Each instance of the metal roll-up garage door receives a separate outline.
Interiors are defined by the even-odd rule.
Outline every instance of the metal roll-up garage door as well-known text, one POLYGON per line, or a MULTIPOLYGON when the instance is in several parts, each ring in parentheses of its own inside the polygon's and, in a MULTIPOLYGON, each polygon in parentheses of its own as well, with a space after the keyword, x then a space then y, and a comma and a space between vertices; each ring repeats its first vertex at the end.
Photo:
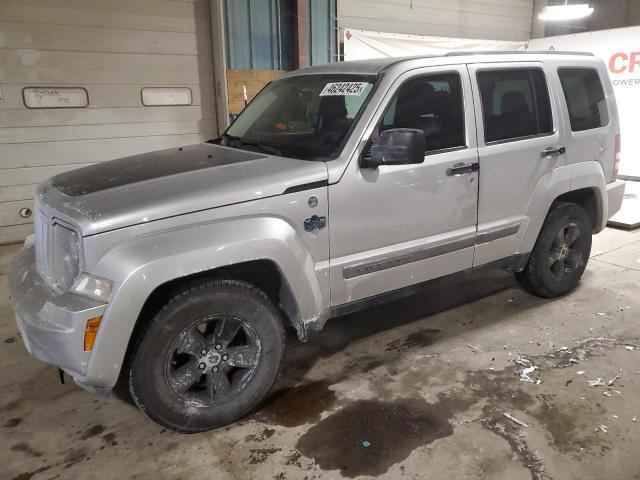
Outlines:
POLYGON ((32 231, 32 218, 29 214, 36 185, 54 174, 92 163, 152 150, 199 142, 217 134, 213 79, 211 28, 208 0, 59 0, 0 0, 0 244, 20 241, 32 231), (162 106, 143 106, 141 90, 146 87, 167 87, 149 91, 162 106))

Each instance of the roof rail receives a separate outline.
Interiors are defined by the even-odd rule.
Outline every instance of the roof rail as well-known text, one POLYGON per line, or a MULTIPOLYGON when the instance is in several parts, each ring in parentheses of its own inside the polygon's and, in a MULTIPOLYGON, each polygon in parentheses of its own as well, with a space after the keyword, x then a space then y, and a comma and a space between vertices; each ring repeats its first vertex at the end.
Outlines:
POLYGON ((566 55, 593 56, 595 55, 590 52, 567 51, 547 50, 542 51, 516 50, 510 51, 461 51, 449 52, 444 55, 446 57, 462 56, 471 55, 485 55, 508 54, 543 54, 566 55))

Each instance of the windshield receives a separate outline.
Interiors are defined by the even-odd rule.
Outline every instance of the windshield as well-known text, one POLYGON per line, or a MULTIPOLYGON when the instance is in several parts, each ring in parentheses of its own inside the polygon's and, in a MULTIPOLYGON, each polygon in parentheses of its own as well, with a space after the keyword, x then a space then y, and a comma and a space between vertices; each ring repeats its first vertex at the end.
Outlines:
POLYGON ((324 160, 336 157, 340 152, 348 133, 371 92, 375 81, 375 77, 356 75, 310 75, 285 78, 273 82, 260 92, 222 136, 219 141, 223 145, 239 148, 262 151, 271 154, 301 159, 324 160))

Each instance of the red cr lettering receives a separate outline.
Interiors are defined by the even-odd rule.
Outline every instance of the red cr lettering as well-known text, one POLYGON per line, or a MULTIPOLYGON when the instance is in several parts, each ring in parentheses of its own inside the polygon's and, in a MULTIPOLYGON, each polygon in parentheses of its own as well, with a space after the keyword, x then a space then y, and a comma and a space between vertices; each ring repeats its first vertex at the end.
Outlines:
POLYGON ((619 52, 612 55, 609 62, 609 70, 613 73, 617 74, 627 72, 632 73, 636 71, 636 66, 640 71, 640 51, 630 52, 629 55, 623 52, 619 52))
POLYGON ((622 52, 618 52, 611 56, 609 63, 609 68, 612 73, 622 73, 627 70, 627 66, 628 56, 622 52), (616 65, 617 60, 623 60, 625 63, 618 67, 616 65))
POLYGON ((630 58, 630 66, 629 70, 630 72, 634 72, 636 67, 640 68, 640 51, 635 51, 637 52, 632 52, 630 58))

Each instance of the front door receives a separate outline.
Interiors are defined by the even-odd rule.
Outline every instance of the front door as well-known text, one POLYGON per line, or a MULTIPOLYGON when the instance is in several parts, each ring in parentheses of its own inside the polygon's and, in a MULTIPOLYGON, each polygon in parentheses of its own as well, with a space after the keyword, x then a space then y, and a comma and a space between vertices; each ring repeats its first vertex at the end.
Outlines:
MULTIPOLYGON (((399 77, 389 91, 365 133, 364 141, 374 142, 381 131, 396 128, 416 128, 424 131, 426 146, 424 163, 420 164, 362 168, 356 154, 339 183, 329 186, 331 303, 335 306, 404 287, 471 267, 473 262, 474 242, 476 232, 478 187, 476 130, 469 77, 465 65, 434 67, 414 70, 399 77)), ((368 147, 360 150, 366 155, 368 147)))

